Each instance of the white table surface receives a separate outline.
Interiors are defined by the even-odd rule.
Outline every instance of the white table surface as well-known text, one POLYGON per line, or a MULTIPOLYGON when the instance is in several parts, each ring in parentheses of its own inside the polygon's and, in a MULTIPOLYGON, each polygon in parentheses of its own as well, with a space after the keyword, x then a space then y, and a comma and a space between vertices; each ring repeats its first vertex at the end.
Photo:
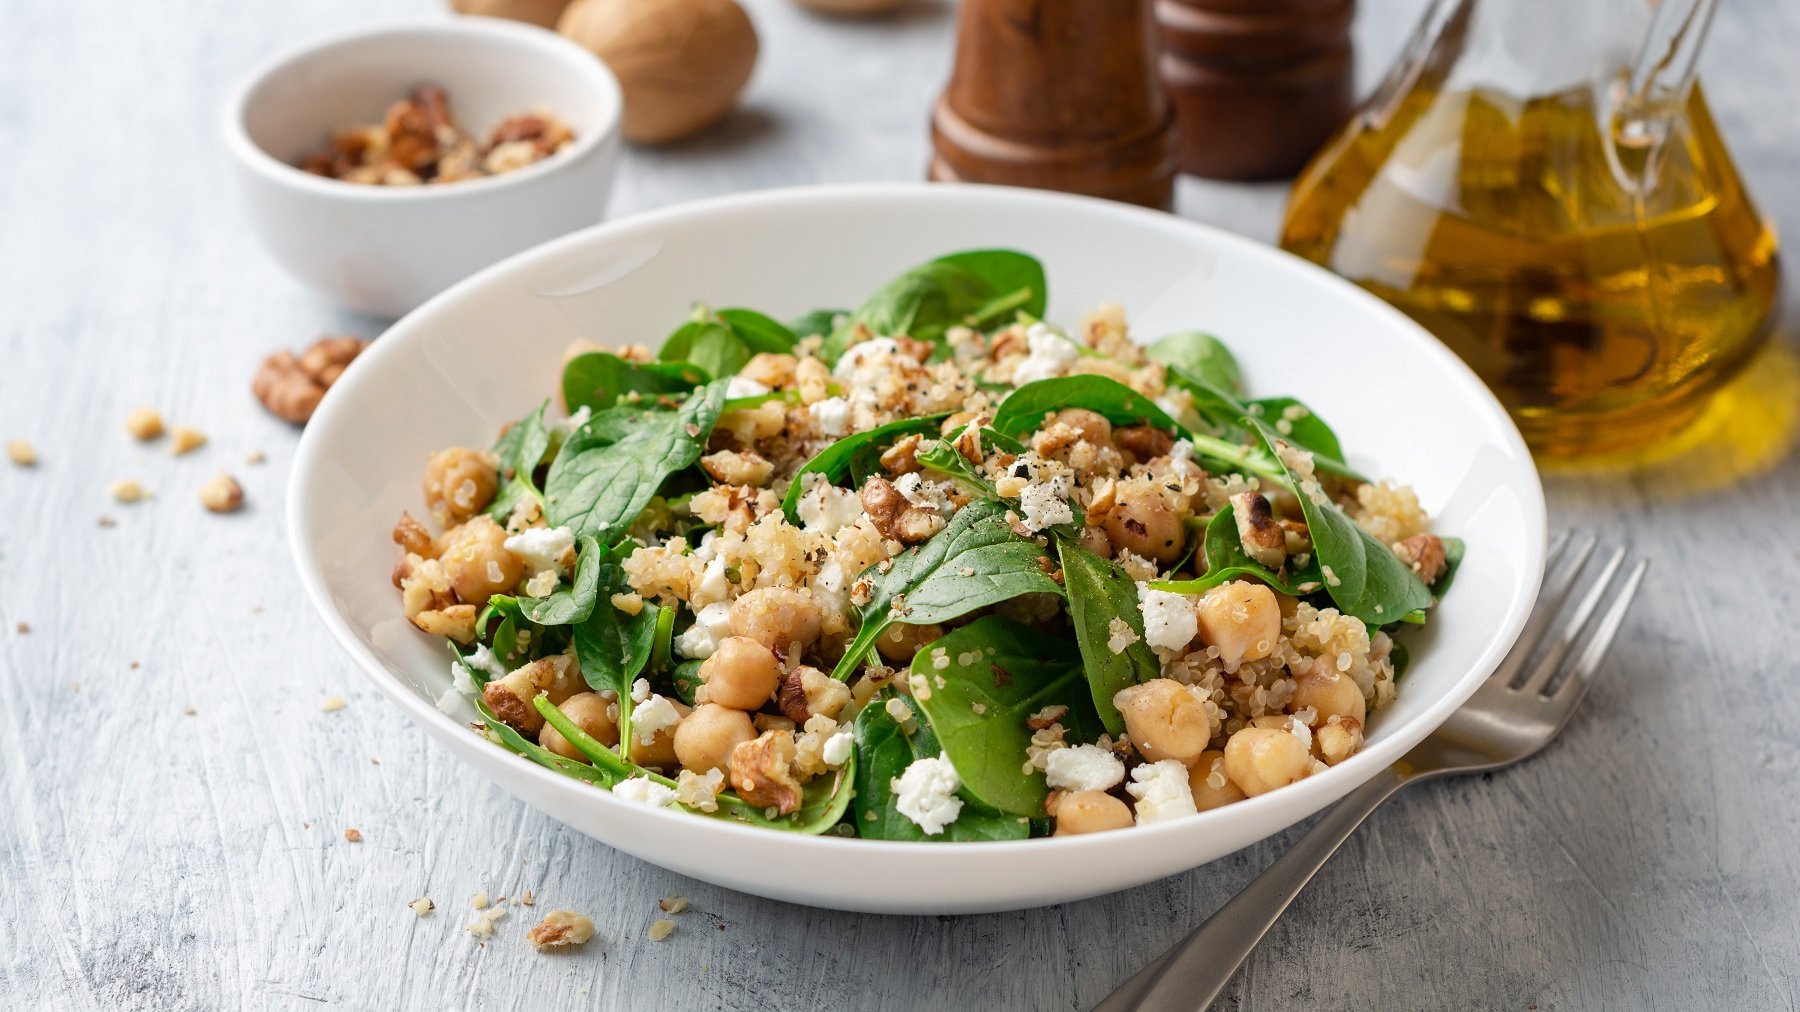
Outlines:
MULTIPOLYGON (((0 1008, 359 1008, 1087 1008, 1280 854, 1292 831, 1200 870, 1107 898, 1019 913, 953 918, 870 917, 817 911, 733 894, 613 853, 473 778, 366 686, 305 606, 289 563, 281 510, 295 432, 261 412, 246 387, 263 354, 335 330, 377 334, 382 323, 341 313, 284 277, 242 227, 215 129, 224 89, 254 61, 297 38, 384 16, 435 12, 429 0, 75 2, 4 0, 0 24, 0 439, 29 438, 44 457, 38 469, 0 472, 0 1008), (516 909, 484 947, 462 931, 475 892, 516 897, 529 887, 539 903, 589 912, 605 940, 571 956, 543 957, 524 942, 535 912, 516 909), (182 460, 124 435, 123 415, 140 402, 211 434, 210 446, 182 460), (194 491, 221 467, 241 477, 250 506, 231 518, 202 514, 194 491), (657 899, 677 893, 693 900, 670 941, 646 940, 657 899), (133 507, 111 502, 108 485, 138 476, 157 496, 133 507), (440 906, 421 920, 406 905, 418 895, 440 906)), ((1586 710, 1552 751, 1517 770, 1414 790, 1379 813, 1301 897, 1227 993, 1226 1009, 1791 1009, 1800 986, 1800 670, 1789 624, 1800 601, 1800 465, 1790 458, 1730 485, 1707 479, 1743 447, 1716 442, 1686 458, 1695 468, 1550 482, 1554 520, 1629 538, 1656 560, 1641 609, 1586 710)), ((948 69, 952 8, 921 0, 892 20, 854 24, 806 17, 785 0, 750 0, 765 48, 746 106, 717 134, 672 150, 627 154, 615 215, 742 189, 814 182, 918 178, 926 159, 925 114, 948 69)), ((1710 97, 1754 194, 1789 235, 1800 235, 1798 6, 1787 0, 1725 3, 1706 60, 1710 97)), ((1183 182, 1182 214, 1271 238, 1285 189, 1183 182)), ((1379 72, 1417 12, 1419 0, 1368 0, 1358 26, 1365 80, 1379 72)), ((1775 392, 1757 426, 1800 412, 1792 356, 1765 360, 1751 386, 1775 392)))

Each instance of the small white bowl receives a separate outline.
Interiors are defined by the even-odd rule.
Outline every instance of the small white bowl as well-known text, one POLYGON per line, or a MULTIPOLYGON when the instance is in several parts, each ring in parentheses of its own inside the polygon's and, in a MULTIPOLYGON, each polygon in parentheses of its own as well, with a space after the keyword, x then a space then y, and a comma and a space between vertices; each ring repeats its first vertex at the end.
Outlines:
POLYGON ((620 144, 621 94, 615 77, 599 59, 555 33, 512 21, 475 17, 446 17, 361 28, 300 45, 263 63, 235 90, 226 107, 223 126, 252 226, 276 260, 304 283, 351 307, 381 316, 399 316, 469 274, 529 247, 601 220, 611 193, 620 144), (493 177, 437 185, 394 187, 347 183, 306 173, 295 166, 303 155, 326 146, 333 129, 381 121, 387 107, 424 81, 444 86, 455 118, 479 137, 508 115, 544 108, 571 124, 577 139, 564 150, 524 169, 493 177))
MULTIPOLYGON (((1507 414, 1466 365, 1406 316, 1342 279, 1273 248, 1172 216, 1111 202, 987 186, 897 185, 767 191, 696 203, 601 226, 547 245, 465 281, 394 326, 343 376, 304 431, 290 483, 289 530, 302 584, 331 632, 381 690, 470 767, 551 816, 630 854, 703 880, 792 902, 883 913, 960 913, 1046 905, 1134 886, 1207 863, 1308 817, 1392 763, 1446 719, 1494 669, 1516 638, 1537 594, 1545 547, 1545 507, 1535 465, 1507 414), (450 684, 449 652, 408 624, 388 575, 396 551, 387 534, 403 509, 421 510, 420 478, 428 453, 449 445, 482 446, 557 388, 564 345, 575 339, 656 345, 696 302, 755 307, 785 319, 819 307, 852 306, 903 269, 951 250, 1009 246, 1039 256, 1048 273, 1050 319, 1073 322, 1101 301, 1121 302, 1142 338, 1194 327, 1219 334, 1237 353, 1252 391, 1300 396, 1331 422, 1360 469, 1413 484, 1439 531, 1466 539, 1468 556, 1431 624, 1409 643, 1414 661, 1394 702, 1373 715, 1364 751, 1289 787, 1194 816, 1113 833, 1001 843, 933 844, 800 836, 630 803, 517 757, 469 731, 475 710, 452 694, 447 713, 436 706, 450 684)), ((456 819, 492 818, 496 812, 457 812, 456 819)))

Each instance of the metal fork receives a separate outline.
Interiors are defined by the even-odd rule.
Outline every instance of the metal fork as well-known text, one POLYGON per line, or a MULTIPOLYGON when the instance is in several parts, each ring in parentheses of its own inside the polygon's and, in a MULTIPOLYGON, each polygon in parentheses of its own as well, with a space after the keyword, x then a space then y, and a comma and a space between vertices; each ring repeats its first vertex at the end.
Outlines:
POLYGON ((1549 546, 1549 567, 1539 601, 1513 650, 1463 707, 1400 761, 1348 795, 1276 861, 1186 938, 1119 987, 1095 1008, 1095 1012, 1192 1012, 1209 1007, 1254 948, 1309 881, 1375 808, 1403 787, 1433 779, 1499 769, 1533 756, 1555 738, 1583 699, 1621 627, 1649 563, 1638 560, 1620 580, 1628 559, 1625 548, 1612 549, 1577 593, 1578 582, 1595 552, 1597 538, 1574 539, 1565 531, 1549 546), (1595 623, 1594 618, 1611 591, 1611 602, 1595 623))

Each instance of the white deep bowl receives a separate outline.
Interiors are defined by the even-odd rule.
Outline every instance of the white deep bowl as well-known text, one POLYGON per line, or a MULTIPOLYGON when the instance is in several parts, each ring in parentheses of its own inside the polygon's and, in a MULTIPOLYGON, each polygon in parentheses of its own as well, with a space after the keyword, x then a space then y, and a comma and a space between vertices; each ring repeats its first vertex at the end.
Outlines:
POLYGON ((520 256, 466 281, 393 326, 340 381, 304 432, 288 501, 292 546, 303 584, 333 634, 382 691, 474 769, 545 813, 632 855, 700 879, 786 901, 869 912, 954 913, 1032 907, 1123 889, 1207 863, 1308 817, 1399 758, 1468 697, 1514 642, 1539 587, 1545 543, 1544 498, 1530 455, 1501 406, 1458 359, 1402 314, 1320 268, 1252 241, 1163 214, 1098 200, 980 186, 889 185, 767 191, 696 203, 591 229, 520 256), (420 475, 428 452, 450 445, 487 446, 502 424, 525 414, 558 385, 562 350, 573 339, 656 344, 697 301, 754 307, 785 317, 821 306, 850 306, 903 269, 945 252, 997 245, 1038 255, 1048 270, 1051 318, 1071 322, 1103 300, 1124 304, 1139 336, 1200 327, 1222 336, 1238 354, 1253 392, 1297 394, 1332 422, 1360 469, 1412 482, 1441 531, 1467 540, 1467 560, 1431 625, 1410 644, 1414 660, 1394 703, 1374 715, 1364 751, 1344 763, 1282 790, 1178 821, 1114 833, 1002 843, 930 844, 799 836, 628 803, 515 756, 471 733, 472 706, 443 714, 435 704, 450 682, 448 651, 407 624, 388 574, 396 552, 387 534, 403 509, 421 509, 420 475))
POLYGON ((226 105, 223 128, 252 228, 276 260, 303 283, 357 310, 396 317, 472 273, 517 252, 602 219, 610 195, 620 146, 621 94, 615 78, 600 60, 553 32, 512 21, 479 17, 443 17, 358 29, 301 45, 266 62, 241 82, 226 105), (390 187, 348 183, 307 174, 294 166, 303 155, 325 146, 334 128, 381 121, 387 107, 422 81, 444 86, 456 120, 478 138, 510 114, 545 108, 562 118, 577 134, 571 146, 536 164, 501 176, 430 186, 390 187))

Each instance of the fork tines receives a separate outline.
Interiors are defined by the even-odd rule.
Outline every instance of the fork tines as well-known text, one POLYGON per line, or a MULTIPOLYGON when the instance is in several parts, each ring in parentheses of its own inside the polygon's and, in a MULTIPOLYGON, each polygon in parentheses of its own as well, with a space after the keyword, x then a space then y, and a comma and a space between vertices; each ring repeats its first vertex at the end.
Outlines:
POLYGON ((1566 531, 1558 534, 1548 548, 1545 578, 1538 605, 1528 621, 1515 648, 1494 678, 1511 690, 1550 698, 1566 692, 1583 693, 1617 634, 1648 567, 1647 559, 1629 564, 1629 551, 1623 545, 1596 553, 1598 538, 1592 535, 1577 536, 1566 531), (1581 649, 1572 663, 1566 663, 1579 644, 1581 649), (1572 607, 1565 602, 1579 594, 1572 607))

